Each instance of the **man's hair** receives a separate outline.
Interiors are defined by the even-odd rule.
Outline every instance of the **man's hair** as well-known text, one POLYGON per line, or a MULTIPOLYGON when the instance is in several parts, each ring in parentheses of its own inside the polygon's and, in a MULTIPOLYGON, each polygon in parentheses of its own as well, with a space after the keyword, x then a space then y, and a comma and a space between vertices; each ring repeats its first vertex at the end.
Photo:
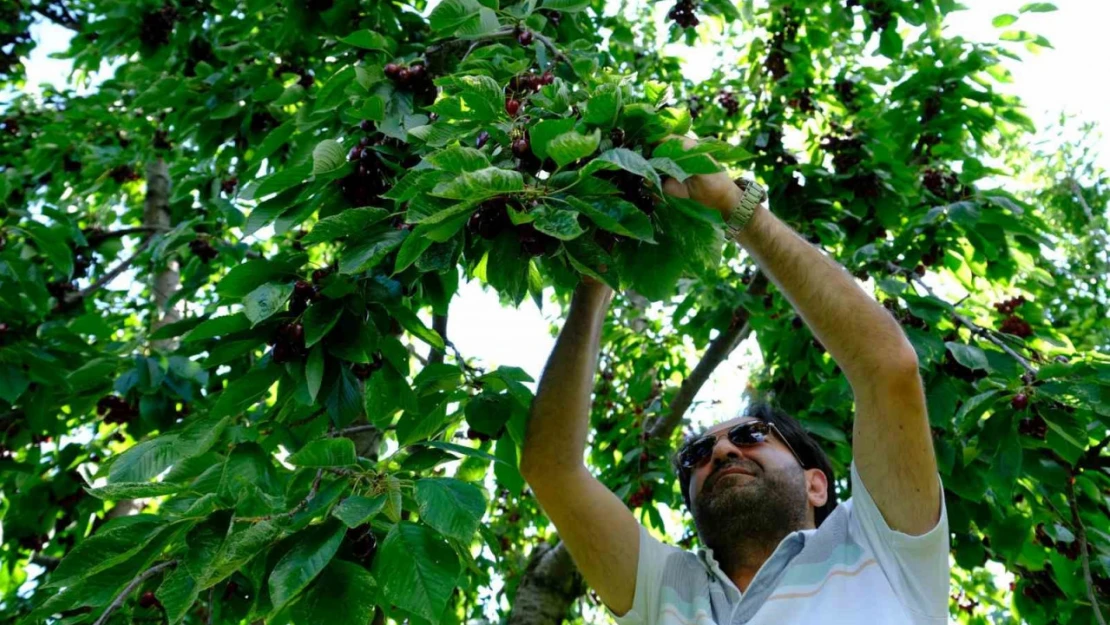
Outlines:
MULTIPOLYGON (((769 404, 760 402, 750 404, 741 416, 754 418, 774 425, 797 454, 807 469, 819 469, 825 474, 828 483, 826 504, 814 509, 815 526, 819 526, 837 506, 836 494, 834 485, 835 477, 830 461, 820 446, 796 419, 769 404)), ((671 460, 679 480, 684 501, 688 510, 694 515, 694 508, 690 499, 690 484, 691 470, 683 468, 676 452, 671 460)), ((683 442, 683 446, 703 436, 706 430, 687 437, 683 442)))

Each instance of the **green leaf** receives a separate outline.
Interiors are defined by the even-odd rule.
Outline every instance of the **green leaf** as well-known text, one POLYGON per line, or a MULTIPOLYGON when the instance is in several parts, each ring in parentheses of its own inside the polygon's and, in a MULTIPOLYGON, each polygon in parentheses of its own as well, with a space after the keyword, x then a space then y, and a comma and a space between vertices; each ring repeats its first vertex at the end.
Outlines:
POLYGON ((419 507, 420 516, 422 520, 445 536, 459 540, 467 544, 473 539, 486 508, 486 500, 484 492, 476 486, 456 479, 444 478, 428 478, 416 481, 415 497, 419 507))
POLYGON ((582 235, 584 231, 578 221, 579 212, 563 209, 557 209, 550 205, 542 205, 533 211, 534 219, 534 227, 539 231, 561 240, 567 241, 572 240, 582 235))
POLYGON ((154 497, 177 493, 186 489, 179 484, 160 482, 133 482, 131 483, 115 483, 92 489, 88 489, 89 494, 99 499, 115 501, 140 498, 154 497))
POLYGON ((301 599, 294 604, 292 608, 294 622, 298 625, 366 624, 373 620, 375 606, 378 601, 378 591, 372 574, 362 566, 334 558, 303 594, 301 599))
POLYGON ((992 25, 997 28, 1002 28, 1010 26, 1018 20, 1017 16, 1010 14, 1002 14, 995 17, 992 21, 992 25))
MULTIPOLYGON (((296 123, 290 120, 270 132, 254 149, 249 160, 252 163, 256 164, 271 155, 288 142, 297 129, 296 123)), ((280 84, 278 88, 280 92, 280 84)))
POLYGON ((233 299, 242 298, 261 285, 280 278, 295 278, 299 267, 307 261, 307 255, 299 254, 278 260, 258 259, 248 261, 233 268, 227 274, 217 281, 216 290, 221 297, 233 299))
POLYGON ((379 232, 362 241, 356 242, 348 245, 340 259, 340 273, 348 275, 363 272, 376 266, 389 254, 400 246, 408 234, 405 230, 388 229, 379 232))
POLYGON ((597 280, 604 282, 614 289, 620 289, 620 280, 614 259, 589 237, 580 237, 572 241, 565 242, 564 247, 569 261, 576 270, 597 280))
POLYGON ((364 406, 364 400, 362 394, 362 384, 354 375, 349 368, 342 367, 325 401, 325 406, 334 424, 338 427, 345 427, 363 414, 364 406))
POLYGON ((1032 2, 1034 3, 1029 3, 1022 6, 1019 11, 1022 13, 1033 12, 1052 12, 1058 10, 1054 4, 1046 2, 1032 2))
POLYGON ((960 433, 969 431, 974 422, 997 398, 1000 392, 998 389, 992 389, 974 396, 964 402, 955 415, 954 420, 960 433))
POLYGON ((438 3, 429 15, 429 25, 433 31, 447 31, 452 34, 455 29, 474 16, 478 14, 482 6, 475 0, 446 0, 438 3))
POLYGON ((313 168, 312 173, 316 175, 329 174, 345 166, 347 162, 346 156, 346 152, 340 144, 336 141, 328 139, 320 142, 313 150, 313 168))
POLYGON ((56 270, 67 277, 73 273, 73 255, 66 241, 67 237, 58 229, 52 229, 35 222, 23 221, 22 228, 32 240, 35 246, 47 259, 56 270))
POLYGON ((560 168, 580 159, 588 156, 597 150, 600 144, 600 130, 596 129, 589 135, 584 135, 573 131, 564 133, 552 139, 547 145, 547 152, 560 168))
POLYGON ((79 542, 65 557, 50 576, 48 586, 53 587, 69 585, 80 579, 88 577, 122 562, 141 550, 166 527, 166 521, 156 516, 146 514, 120 518, 104 528, 99 532, 79 542))
POLYGON ((327 522, 303 531, 296 536, 293 546, 277 563, 268 579, 268 586, 273 607, 273 612, 277 612, 303 591, 316 576, 325 568, 335 555, 348 529, 342 524, 334 522, 327 522))
POLYGON ((175 625, 183 620, 186 614, 198 598, 200 589, 198 583, 189 573, 185 566, 178 565, 172 572, 167 575, 155 593, 156 597, 162 605, 168 625, 175 625))
POLYGON ((606 127, 612 126, 616 121, 618 112, 622 109, 622 95, 620 86, 615 84, 606 84, 601 86, 592 94, 586 104, 586 109, 583 114, 583 118, 587 123, 606 127))
POLYGON ((388 309, 390 313, 398 322, 403 328, 436 349, 442 350, 445 346, 443 339, 438 333, 424 325, 424 324, 414 312, 403 306, 395 306, 388 309))
POLYGON ((584 173, 591 173, 600 169, 607 169, 619 168, 647 179, 653 183, 656 190, 662 189, 662 184, 658 175, 650 163, 639 154, 624 148, 614 148, 603 153, 589 163, 584 169, 584 173))
POLYGON ((353 529, 369 522, 381 511, 385 503, 385 495, 376 495, 372 497, 365 497, 352 495, 342 500, 332 511, 332 515, 339 519, 349 528, 353 529))
POLYGON ((342 306, 337 300, 319 302, 309 307, 304 314, 303 321, 306 348, 311 347, 320 341, 333 329, 343 310, 342 306))
POLYGON ((471 428, 489 436, 497 436, 512 416, 512 399, 507 395, 484 391, 467 402, 465 410, 466 419, 471 428))
POLYGON ((241 568, 266 549, 281 536, 281 529, 270 520, 265 520, 250 524, 243 529, 229 535, 220 547, 213 561, 206 569, 202 579, 198 579, 202 590, 215 585, 241 568))
POLYGON ((428 528, 408 522, 401 522, 392 528, 383 542, 373 564, 372 573, 375 579, 381 580, 384 600, 428 621, 433 625, 438 625, 461 572, 457 556, 452 548, 428 528))
POLYGON ((305 183, 313 173, 313 164, 306 163, 302 165, 278 171, 262 180, 254 190, 253 197, 259 199, 271 194, 278 193, 305 183))
MULTIPOLYGON (((30 381, 22 370, 13 365, 4 364, 0 364, 0 399, 2 399, 10 404, 15 404, 16 401, 30 385, 30 381)), ((101 378, 96 382, 102 382, 105 378, 101 378)), ((112 371, 116 368, 113 364, 112 371)))
POLYGON ((523 191, 525 186, 521 172, 493 167, 489 167, 479 170, 465 173, 451 180, 438 184, 430 194, 449 199, 467 200, 473 203, 490 197, 523 191))
POLYGON ((370 207, 347 209, 336 215, 320 220, 302 240, 302 244, 307 245, 331 241, 342 237, 361 234, 367 227, 388 217, 389 212, 382 208, 370 207))
POLYGON ((891 24, 882 30, 880 37, 879 51, 885 56, 892 59, 896 58, 902 54, 903 50, 903 40, 894 24, 891 24))
POLYGON ((305 369, 305 379, 311 401, 315 401, 322 384, 325 368, 325 360, 323 347, 318 345, 312 348, 307 359, 305 369))
POLYGON ((490 163, 485 154, 473 148, 458 146, 453 146, 449 148, 432 154, 426 160, 438 169, 456 174, 476 171, 490 167, 490 163))
MULTIPOLYGON (((466 106, 465 119, 477 121, 494 121, 504 116, 504 95, 500 85, 492 77, 481 75, 459 77, 458 80, 462 87, 459 93, 460 98, 466 106)), ((484 19, 479 12, 478 19, 484 19)))
POLYGON ((244 375, 233 381, 222 391, 218 394, 216 402, 210 412, 211 416, 219 418, 235 415, 249 407, 265 395, 281 374, 281 370, 279 366, 254 367, 244 375))
POLYGON ((267 283, 255 289, 244 298, 244 314, 252 323, 252 327, 263 321, 279 311, 286 304, 293 292, 294 288, 292 284, 285 284, 267 283))
POLYGON ((548 146, 556 137, 561 136, 569 132, 574 128, 575 122, 574 118, 560 118, 539 121, 528 130, 530 147, 533 153, 542 160, 548 157, 548 146))
POLYGON ((378 50, 390 53, 393 53, 396 46, 393 40, 372 30, 364 29, 365 30, 356 31, 338 40, 344 43, 364 49, 371 50, 378 50))
POLYGON ((242 313, 234 313, 236 314, 213 318, 203 322, 183 337, 183 342, 190 342, 214 338, 250 329, 250 320, 242 313))
POLYGON ((971 369, 979 369, 989 371, 990 369, 989 363, 985 354, 982 350, 976 346, 953 342, 946 342, 945 344, 957 361, 962 365, 971 369))
POLYGON ((596 197, 585 200, 572 196, 567 198, 572 206, 592 221, 600 228, 622 235, 648 242, 654 242, 652 225, 649 217, 629 202, 613 197, 596 197))
POLYGON ((291 464, 302 467, 337 467, 353 465, 357 463, 357 457, 353 441, 349 438, 337 437, 315 440, 308 443, 286 460, 291 464))
POLYGON ((577 12, 582 11, 590 6, 590 0, 543 0, 542 4, 542 8, 564 12, 577 12))

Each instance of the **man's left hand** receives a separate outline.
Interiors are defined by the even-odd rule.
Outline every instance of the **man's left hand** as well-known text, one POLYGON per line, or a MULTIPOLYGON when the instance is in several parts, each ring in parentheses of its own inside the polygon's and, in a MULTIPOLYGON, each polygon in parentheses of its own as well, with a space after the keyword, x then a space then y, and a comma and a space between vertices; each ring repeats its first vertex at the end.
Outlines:
MULTIPOLYGON (((720 212, 723 218, 727 220, 733 208, 739 204, 742 195, 741 191, 724 170, 716 173, 692 175, 683 182, 670 178, 664 180, 663 189, 666 193, 673 196, 691 199, 720 212)), ((670 137, 679 138, 683 141, 683 147, 687 150, 697 145, 696 140, 686 137, 670 137)))

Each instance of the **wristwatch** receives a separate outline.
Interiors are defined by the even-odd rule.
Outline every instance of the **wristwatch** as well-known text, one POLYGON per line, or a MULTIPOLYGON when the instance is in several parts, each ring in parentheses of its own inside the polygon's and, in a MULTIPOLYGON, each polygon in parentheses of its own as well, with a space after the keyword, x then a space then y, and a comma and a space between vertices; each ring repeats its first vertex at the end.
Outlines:
POLYGON ((743 191, 738 205, 732 210, 726 224, 727 233, 730 239, 734 239, 753 216, 756 208, 767 196, 766 189, 752 180, 737 179, 733 182, 743 191))

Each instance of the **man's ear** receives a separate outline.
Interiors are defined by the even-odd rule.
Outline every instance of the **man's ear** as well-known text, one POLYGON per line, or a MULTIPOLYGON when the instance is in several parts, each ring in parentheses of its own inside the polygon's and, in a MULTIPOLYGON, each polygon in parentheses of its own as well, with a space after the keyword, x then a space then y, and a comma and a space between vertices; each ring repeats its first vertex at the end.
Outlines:
POLYGON ((828 481, 824 472, 819 469, 809 469, 805 471, 807 488, 807 495, 808 501, 814 508, 818 508, 826 504, 828 499, 828 481))

